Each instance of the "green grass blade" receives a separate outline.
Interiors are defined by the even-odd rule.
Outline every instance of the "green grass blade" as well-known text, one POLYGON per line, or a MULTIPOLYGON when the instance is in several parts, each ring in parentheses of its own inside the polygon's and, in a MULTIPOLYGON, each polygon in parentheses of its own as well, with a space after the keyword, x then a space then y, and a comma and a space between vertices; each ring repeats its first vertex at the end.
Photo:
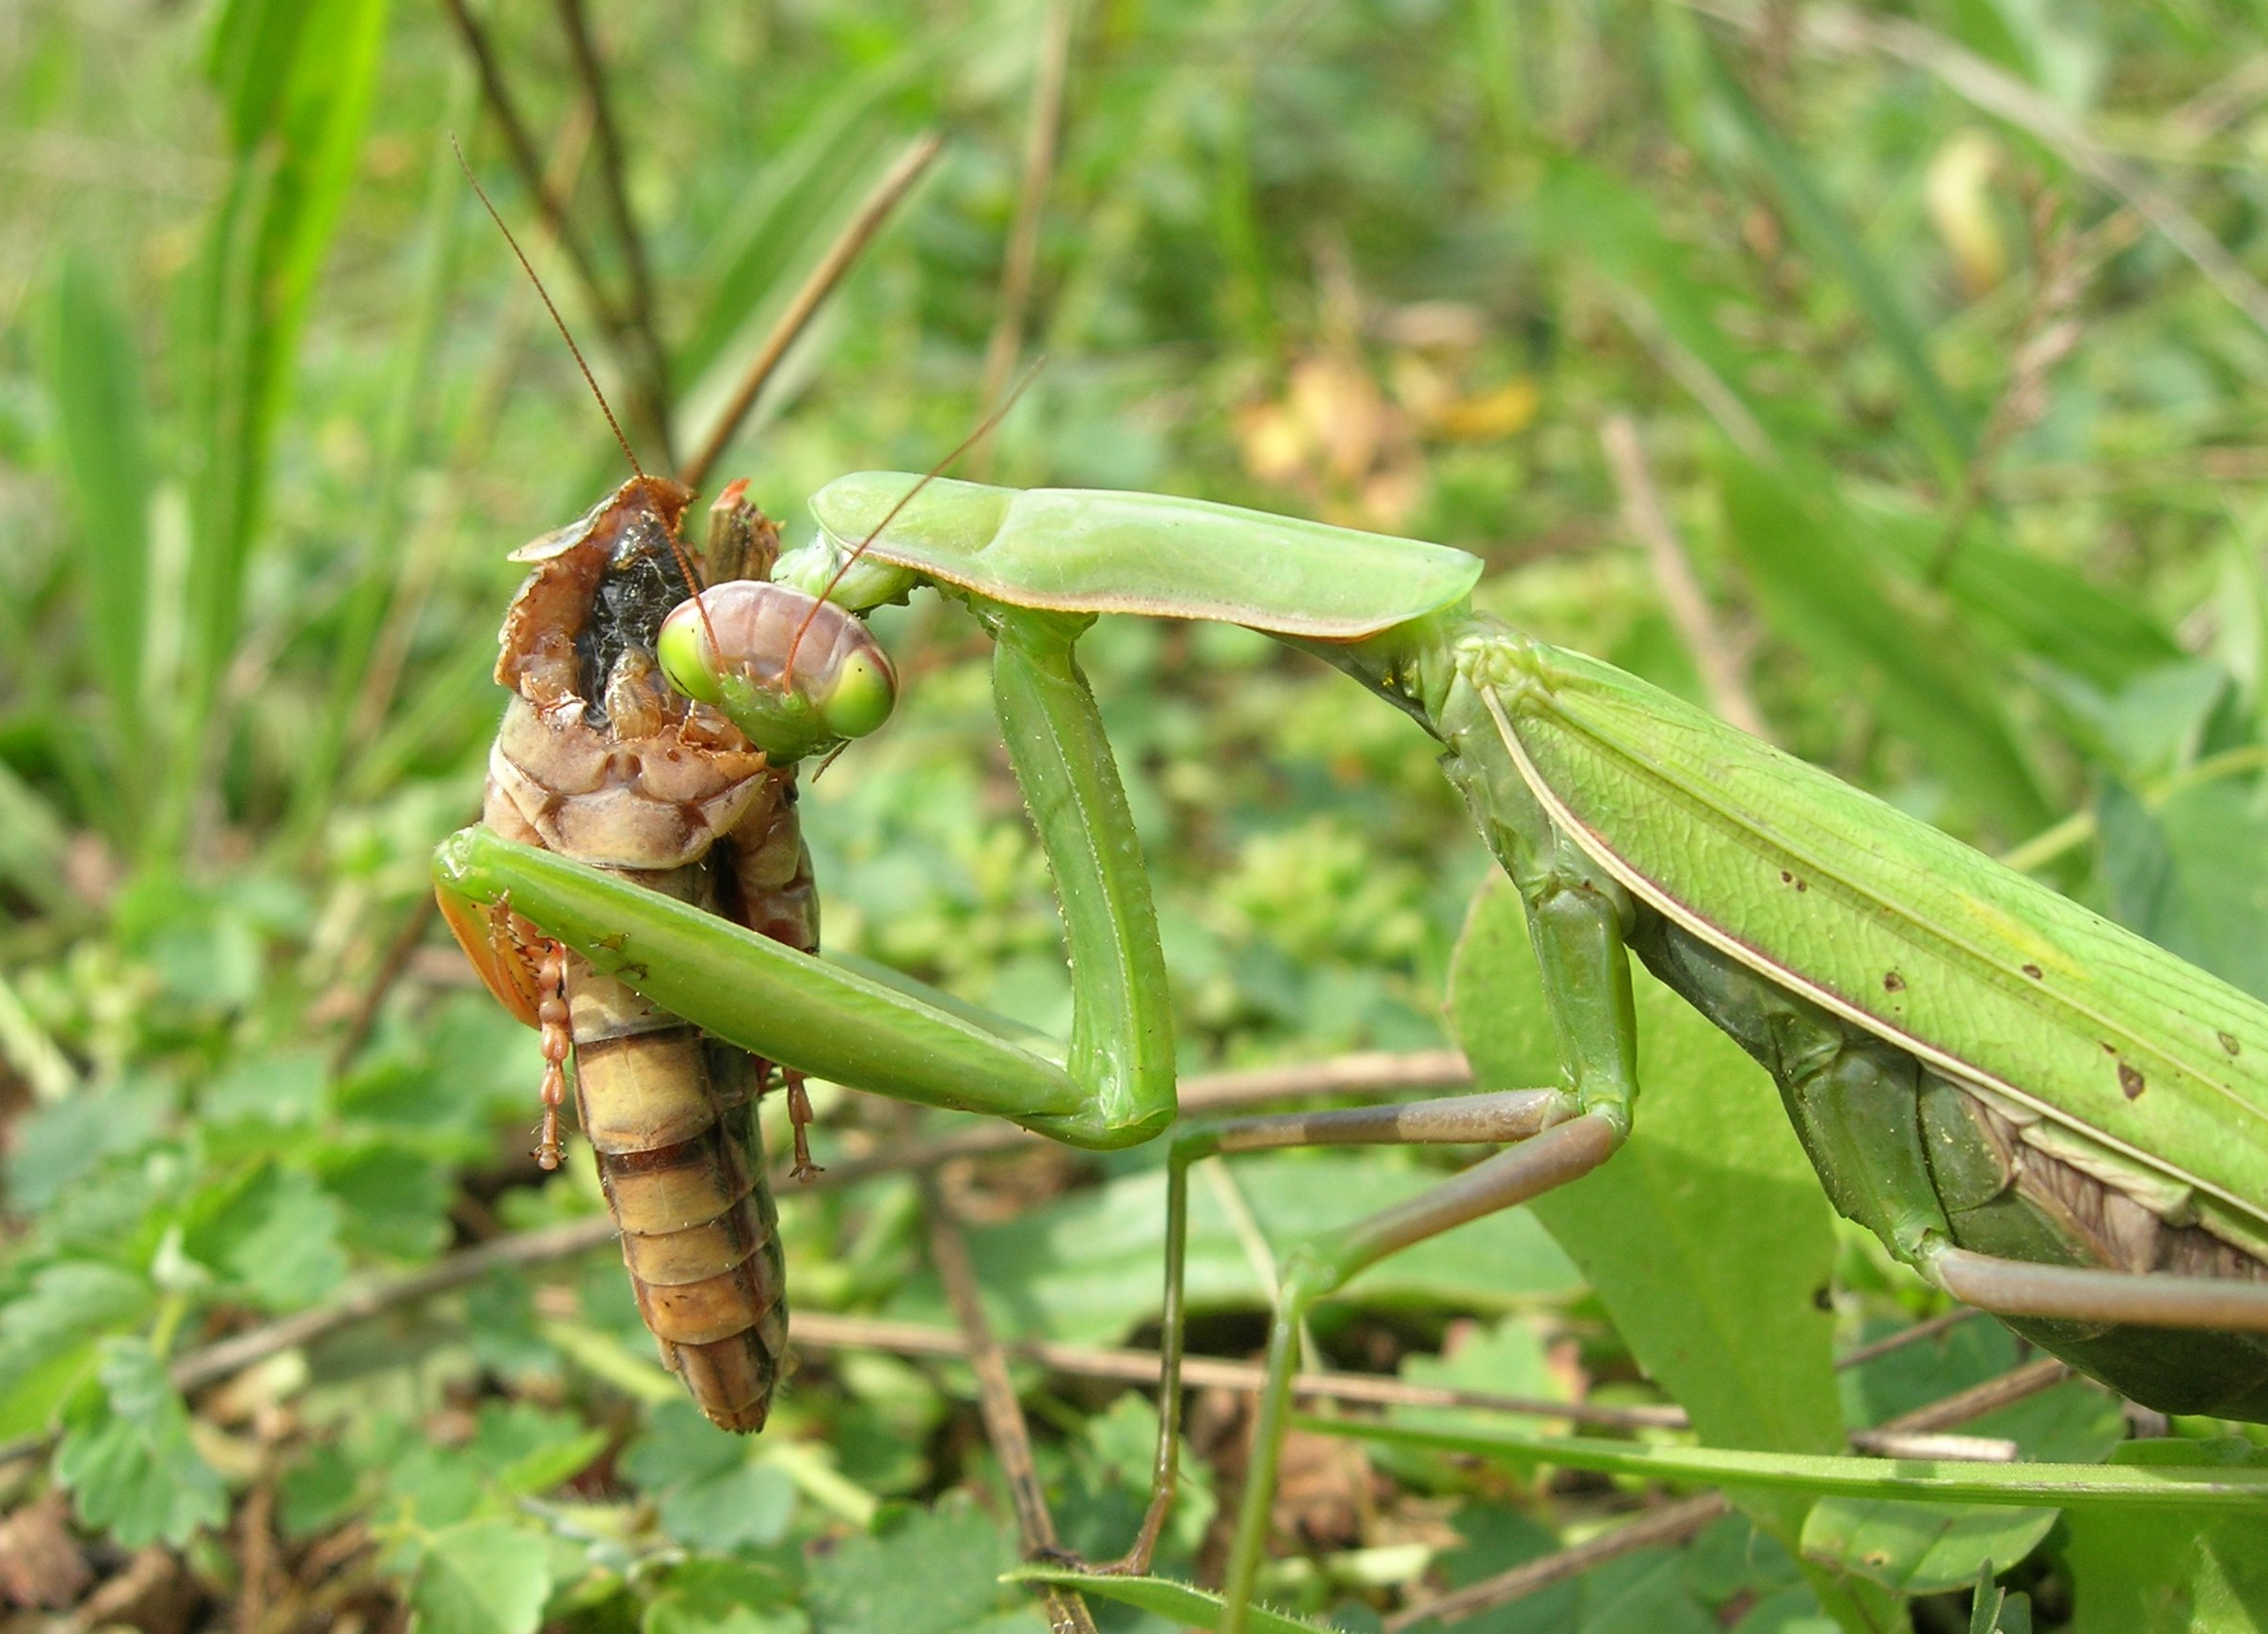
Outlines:
MULTIPOLYGON (((443 322, 458 280, 465 223, 471 217, 468 193, 454 148, 435 140, 417 244, 423 248, 407 336, 398 350, 377 470, 372 483, 367 537, 373 543, 359 564, 333 650, 330 691, 323 724, 303 758, 293 790, 292 833, 304 841, 330 797, 342 760, 354 747, 348 742, 372 655, 397 600, 417 579, 417 553, 410 548, 409 480, 435 413, 435 383, 443 322)), ((472 114, 471 81, 461 75, 452 104, 452 123, 468 123, 472 114)))
POLYGON ((1937 1502, 2073 1507, 2196 1507, 2201 1509, 2268 1509, 2268 1466, 2257 1454, 2243 1464, 1987 1464, 1919 1459, 1879 1459, 1647 1445, 1593 1438, 1536 1435, 1512 1429, 1445 1431, 1405 1427, 1370 1420, 1300 1418, 1300 1428, 1361 1439, 1494 1457, 1521 1465, 1543 1464, 1676 1483, 1733 1484, 1858 1497, 1910 1498, 1937 1502))
POLYGON ((1841 502, 1832 474, 1813 465, 1792 473, 1757 466, 1728 451, 1720 465, 1729 546, 1737 553, 1774 632, 1869 703, 1885 725, 2006 835, 2036 833, 2054 815, 2010 714, 1999 680, 1977 661, 1975 644, 1961 627, 1911 596, 1898 596, 1873 563, 1879 551, 1864 515, 1841 502))
POLYGON ((46 367, 67 496, 81 539, 81 579, 91 640, 89 663, 109 699, 119 796, 107 809, 123 831, 138 819, 144 789, 143 663, 150 576, 148 503, 153 482, 146 440, 144 397, 134 339, 113 282, 100 265, 75 251, 62 259, 53 287, 46 367))
POLYGON ((189 586, 191 610, 184 716, 165 803, 146 837, 146 852, 158 856, 172 848, 213 749, 212 731, 221 683, 239 640, 244 585, 259 526, 270 452, 313 281, 357 164, 385 36, 388 0, 237 0, 216 23, 209 71, 228 107, 234 154, 229 188, 210 230, 186 323, 192 424, 205 441, 203 467, 196 483, 189 586))
POLYGON ((1745 140, 1749 152, 1773 186, 1796 231, 1821 263, 1839 274, 1884 349, 1906 380, 1922 436, 1945 489, 1952 492, 1975 446, 1975 430, 1930 362, 1921 332, 1892 291, 1889 280, 1800 158, 1764 115, 1716 50, 1701 53, 1714 91, 1745 140))

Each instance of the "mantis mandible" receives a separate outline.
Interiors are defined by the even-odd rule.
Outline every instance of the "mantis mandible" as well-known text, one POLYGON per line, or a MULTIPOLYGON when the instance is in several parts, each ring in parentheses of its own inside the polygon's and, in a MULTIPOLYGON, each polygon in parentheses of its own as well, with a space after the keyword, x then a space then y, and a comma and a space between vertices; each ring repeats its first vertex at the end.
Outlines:
MULTIPOLYGON (((435 866, 448 890, 511 907, 674 1014, 800 1070, 920 1103, 992 1113, 1072 1144, 1104 1148, 1151 1138, 1173 1120, 1171 1034, 1156 927, 1123 793, 1073 646, 1104 612, 1243 623, 1324 659, 1421 723, 1525 904, 1563 1064, 1559 1087, 1223 1125, 1176 1137, 1168 1235, 1167 1382, 1158 1497, 1131 1563, 1141 1566, 1171 1485, 1184 1175, 1196 1156, 1316 1142, 1513 1143, 1417 1198, 1294 1250, 1284 1263, 1253 1464, 1225 1585, 1223 1628, 1246 1627, 1303 1313, 1361 1269, 1406 1245, 1576 1178, 1613 1157, 1637 1116, 1630 953, 1769 1070, 1830 1200, 1928 1279, 2136 1400, 2164 1410, 2268 1419, 2268 1007, 1947 837, 1598 661, 1533 641, 1468 607, 1480 564, 1463 552, 1144 494, 1010 490, 881 473, 841 479, 813 502, 831 548, 782 562, 778 574, 860 609, 925 583, 964 601, 995 638, 995 691, 1010 752, 1062 896, 1078 1009, 1062 1066, 909 988, 882 985, 476 830, 445 842, 435 866)), ((670 617, 657 650, 672 680, 783 757, 810 751, 774 721, 795 712, 782 657, 738 649, 690 603, 670 617)))

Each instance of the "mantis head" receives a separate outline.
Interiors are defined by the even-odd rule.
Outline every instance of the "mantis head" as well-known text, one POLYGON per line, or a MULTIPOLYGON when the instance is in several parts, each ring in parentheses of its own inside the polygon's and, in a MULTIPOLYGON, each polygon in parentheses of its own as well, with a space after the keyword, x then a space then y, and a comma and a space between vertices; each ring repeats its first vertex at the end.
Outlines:
POLYGON ((789 585, 755 580, 720 584, 676 607, 663 621, 655 645, 656 657, 672 684, 688 697, 717 708, 777 764, 823 752, 879 729, 895 705, 898 679, 885 651, 854 615, 789 585))

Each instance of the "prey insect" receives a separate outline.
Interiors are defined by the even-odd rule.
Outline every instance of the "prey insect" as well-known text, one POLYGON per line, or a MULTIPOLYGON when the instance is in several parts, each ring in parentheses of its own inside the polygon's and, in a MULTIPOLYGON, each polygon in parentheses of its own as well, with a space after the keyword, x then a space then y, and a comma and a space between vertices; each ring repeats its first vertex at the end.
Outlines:
MULTIPOLYGON (((663 617, 689 594, 677 536, 692 495, 674 482, 636 476, 578 521, 515 553, 535 566, 505 618, 497 678, 514 694, 491 753, 483 821, 491 831, 567 856, 811 955, 819 946, 819 905, 797 819, 794 757, 771 755, 721 713, 663 685, 652 651, 663 617)), ((541 1028, 546 1064, 536 1159, 547 1169, 561 1161, 557 1114, 571 1055, 580 1126, 594 1147, 640 1308, 669 1366, 720 1427, 759 1429, 786 1351, 781 1255, 754 1107, 773 1066, 700 1033, 558 945, 500 901, 478 909, 443 891, 443 912, 489 987, 519 1017, 541 1028)), ((808 617, 824 630, 801 645, 807 688, 836 699, 833 727, 878 725, 895 687, 888 663, 853 617, 783 586, 759 585, 765 595, 735 597, 717 616, 753 650, 783 651, 808 617)), ((734 484, 711 509, 711 562, 763 571, 777 535, 734 484)), ((795 1129, 796 1174, 812 1171, 803 1128, 809 1115, 800 1072, 780 1068, 795 1129)), ((806 733, 834 730, 825 710, 813 710, 806 733)))
MULTIPOLYGON (((1157 1495, 1128 1567, 1142 1568, 1172 1485, 1186 1168, 1199 1156, 1311 1143, 1509 1143, 1509 1148, 1404 1204, 1296 1248, 1283 1261, 1261 1417, 1223 1594, 1222 1628, 1247 1627, 1304 1313, 1362 1269, 1407 1245, 1586 1176, 1621 1149, 1639 1113, 1630 953, 1768 1069, 1831 1201, 1928 1278, 2133 1398, 2164 1410, 2268 1418, 2268 1007, 1919 823, 1598 661, 1536 642, 1469 608, 1480 564, 1461 552, 1190 502, 1126 494, 1010 490, 881 474, 842 479, 813 501, 833 550, 782 561, 779 573, 861 608, 926 584, 965 601, 995 638, 995 688, 1006 741, 1062 895, 1078 1009, 1062 1066, 911 989, 882 986, 472 830, 444 844, 436 870, 455 891, 514 907, 674 1013, 803 1070, 915 1101, 990 1112, 1080 1145, 1146 1140, 1173 1118, 1171 1047, 1156 928, 1126 806, 1073 647, 1100 613, 1222 620, 1250 626, 1323 658, 1422 724, 1524 902, 1558 1044, 1559 1086, 1192 1129, 1175 1137, 1168 1234, 1166 1393, 1157 1495)), ((750 657, 684 621, 663 659, 680 688, 733 711, 728 681, 750 657)))
MULTIPOLYGON (((730 586, 694 609, 712 640, 727 634, 789 706, 767 713, 743 706, 744 725, 665 684, 655 655, 666 616, 703 585, 680 538, 692 489, 645 473, 551 298, 468 166, 466 173, 551 313, 635 474, 584 516, 512 553, 532 568, 504 617, 495 678, 512 696, 491 751, 482 815, 487 830, 603 871, 629 889, 675 901, 811 957, 819 951, 819 903, 797 816, 796 761, 877 728, 892 709, 897 682, 887 658, 854 617, 813 596, 764 582, 778 553, 778 529, 745 497, 746 482, 730 483, 711 508, 707 575, 730 586)), ((668 1368, 721 1429, 760 1430, 787 1356, 784 1265, 755 1105, 775 1074, 775 1060, 706 1035, 516 914, 508 894, 476 904, 442 885, 442 915, 493 995, 540 1033, 545 1063, 535 1159, 548 1171, 562 1161, 558 1117, 571 1061, 579 1125, 593 1146, 639 1309, 668 1368)), ((811 1115, 801 1071, 777 1064, 793 1131, 794 1177, 815 1174, 805 1131, 811 1115)))

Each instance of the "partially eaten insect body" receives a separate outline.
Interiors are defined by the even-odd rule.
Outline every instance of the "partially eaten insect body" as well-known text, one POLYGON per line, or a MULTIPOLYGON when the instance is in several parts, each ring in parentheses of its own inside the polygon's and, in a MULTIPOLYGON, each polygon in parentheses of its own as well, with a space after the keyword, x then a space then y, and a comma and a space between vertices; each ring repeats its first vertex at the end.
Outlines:
MULTIPOLYGON (((694 494, 675 481, 638 475, 574 523, 513 553, 533 568, 504 618, 496 679, 513 694, 491 752, 482 823, 500 835, 582 861, 810 954, 819 949, 819 903, 797 816, 796 761, 880 724, 895 697, 889 661, 854 617, 790 587, 760 582, 777 553, 777 531, 733 483, 711 509, 710 574, 737 581, 694 603, 679 533, 694 494), (706 637, 723 626, 744 659, 734 685, 779 695, 775 709, 739 711, 760 743, 716 708, 670 688, 656 651, 706 637)), ((495 997, 544 1035, 543 1118, 535 1156, 547 1170, 561 1161, 557 1117, 571 1059, 578 1120, 593 1147, 640 1309, 668 1366, 715 1424, 731 1431, 759 1430, 786 1357, 783 1264, 755 1104, 775 1079, 788 1092, 799 1175, 810 1173, 802 1078, 705 1034, 546 937, 504 905, 481 905, 443 889, 440 903, 455 933, 495 997)))

